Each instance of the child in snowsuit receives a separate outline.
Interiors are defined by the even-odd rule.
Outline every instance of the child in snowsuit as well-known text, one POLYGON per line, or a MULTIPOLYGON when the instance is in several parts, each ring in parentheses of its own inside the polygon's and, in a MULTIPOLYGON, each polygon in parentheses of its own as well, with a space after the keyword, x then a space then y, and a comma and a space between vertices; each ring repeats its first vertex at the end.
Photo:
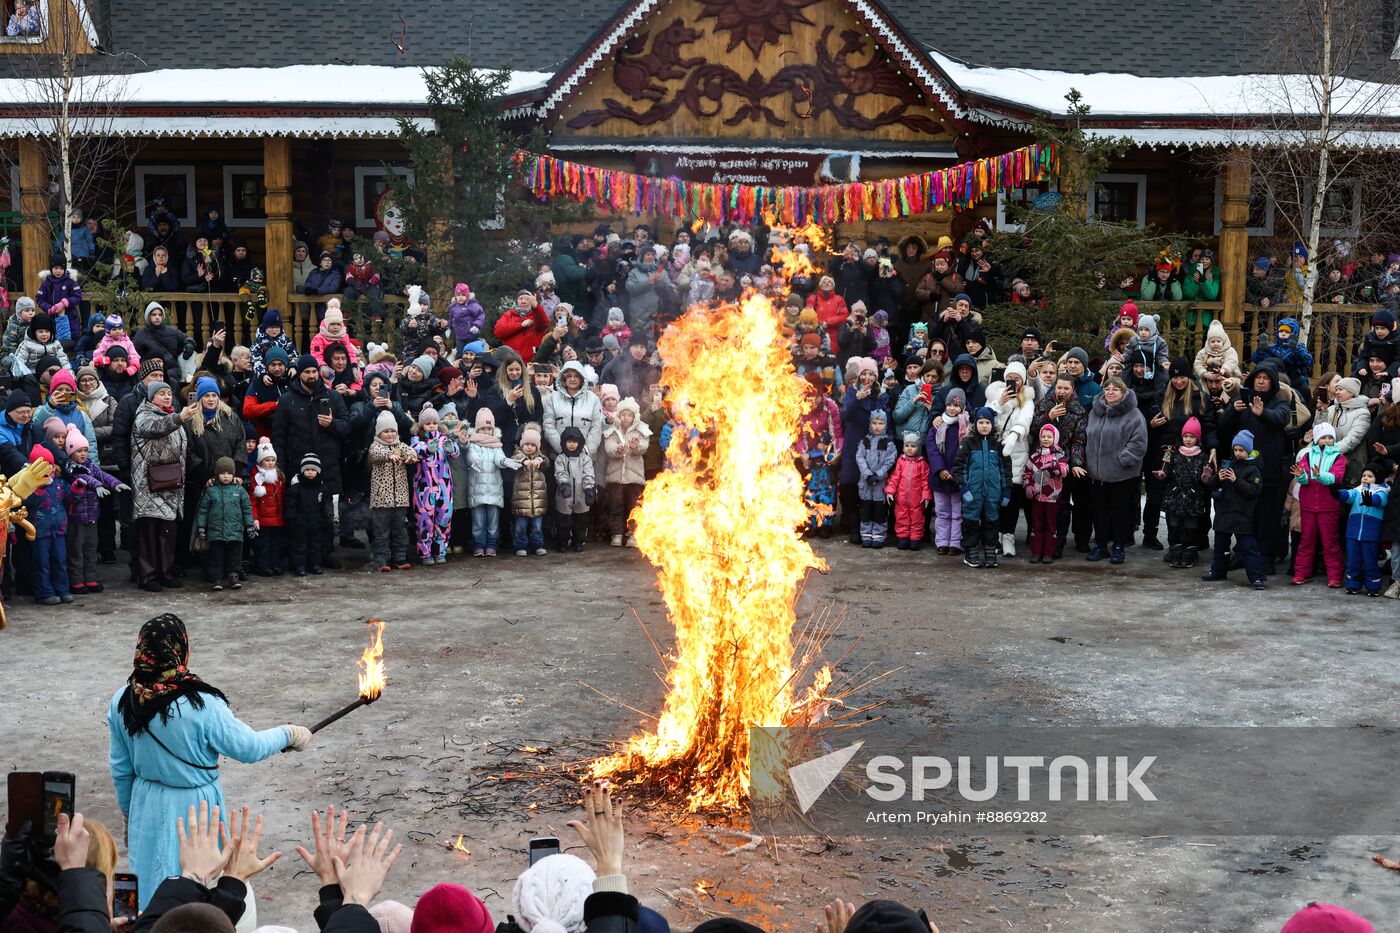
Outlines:
POLYGON ((1332 488, 1332 494, 1350 508, 1346 529, 1346 591, 1348 595, 1358 595, 1364 586, 1367 596, 1378 598, 1381 594, 1381 576, 1379 566, 1380 533, 1390 490, 1381 480, 1388 471, 1387 466, 1380 463, 1370 463, 1362 470, 1361 485, 1353 489, 1332 488))
POLYGON ((473 556, 496 557, 496 543, 499 537, 500 513, 505 504, 502 469, 517 469, 520 464, 505 455, 502 442, 497 433, 493 413, 489 407, 484 406, 477 411, 474 431, 470 434, 468 448, 469 485, 468 494, 472 518, 473 556))
POLYGON ((576 553, 584 550, 590 509, 597 497, 592 458, 585 451, 585 439, 581 429, 571 425, 560 433, 561 451, 554 464, 557 485, 555 504, 560 520, 558 550, 562 554, 571 544, 576 553))
POLYGON ((269 437, 259 437, 255 451, 255 468, 252 472, 252 511, 260 532, 254 540, 255 562, 255 573, 261 577, 282 576, 285 557, 284 524, 284 502, 285 478, 278 466, 277 456, 269 437))
POLYGON ((1153 475, 1165 484, 1163 502, 1168 534, 1168 550, 1166 558, 1170 566, 1177 569, 1193 567, 1197 561, 1199 532, 1206 499, 1207 487, 1214 475, 1209 459, 1209 453, 1200 446, 1202 428, 1198 419, 1191 416, 1183 425, 1180 443, 1174 450, 1169 449, 1164 453, 1161 466, 1153 475))
POLYGON ((331 509, 331 496, 325 492, 320 459, 315 453, 309 452, 301 459, 299 472, 285 488, 283 514, 291 568, 297 577, 323 574, 322 556, 326 551, 325 544, 332 532, 331 509))
POLYGON ((60 367, 68 368, 69 364, 63 347, 55 332, 55 320, 50 314, 39 312, 32 317, 25 336, 21 341, 13 357, 11 368, 12 375, 25 376, 36 374, 35 365, 46 356, 51 356, 58 360, 60 367))
POLYGON ((134 377, 140 368, 141 357, 126 330, 125 322, 120 315, 115 313, 107 316, 105 333, 97 345, 93 353, 93 364, 99 367, 106 367, 111 361, 111 348, 120 347, 126 351, 127 362, 126 375, 134 377))
POLYGON ((74 425, 68 424, 64 440, 64 450, 68 457, 67 475, 70 480, 71 501, 66 537, 67 567, 71 593, 102 592, 103 586, 97 579, 98 547, 98 523, 101 499, 113 492, 128 492, 131 488, 89 461, 89 443, 83 433, 74 425))
MULTIPOLYGON (((58 471, 54 471, 51 480, 24 500, 29 520, 33 524, 36 536, 31 545, 32 589, 35 602, 41 605, 54 605, 73 602, 67 570, 66 538, 71 491, 69 483, 58 471)), ((29 462, 44 459, 51 465, 55 464, 54 453, 44 444, 35 444, 29 452, 29 462)))
POLYGON ((964 390, 952 387, 944 398, 944 412, 931 420, 925 443, 930 469, 930 486, 934 503, 934 536, 938 554, 960 554, 962 547, 962 500, 955 472, 955 465, 959 449, 970 428, 970 421, 965 409, 966 403, 964 390))
POLYGON ((268 354, 274 347, 280 348, 285 355, 284 364, 296 359, 300 352, 285 331, 282 319, 278 311, 272 309, 264 313, 260 322, 260 326, 251 348, 255 376, 259 378, 264 374, 268 354))
POLYGON ((441 413, 441 432, 458 442, 460 456, 448 460, 452 476, 452 514, 449 535, 449 554, 456 555, 464 552, 472 537, 472 514, 470 504, 470 472, 466 446, 469 439, 468 427, 459 420, 456 406, 446 404, 441 413))
POLYGON ((235 484, 235 463, 230 457, 220 457, 215 464, 215 482, 205 489, 198 507, 195 525, 198 537, 204 539, 206 546, 204 561, 206 577, 215 591, 241 588, 240 575, 244 537, 256 536, 257 528, 248 494, 242 485, 235 484))
POLYGON ((453 499, 452 476, 449 459, 461 455, 456 439, 445 436, 439 429, 440 417, 432 405, 425 405, 419 413, 417 434, 410 444, 419 462, 414 481, 413 506, 419 555, 423 564, 447 563, 453 499))
POLYGON ((641 495, 645 481, 644 457, 650 443, 650 428, 641 421, 640 409, 636 401, 630 397, 619 401, 613 422, 605 428, 602 444, 606 457, 606 482, 604 494, 608 507, 608 519, 612 546, 636 547, 636 542, 631 532, 630 516, 641 495))
POLYGON ((888 515, 885 487, 898 454, 895 442, 886 432, 887 416, 882 408, 871 412, 869 419, 869 431, 857 446, 856 458, 859 475, 858 487, 861 541, 864 548, 883 548, 888 531, 888 515))
POLYGON ((599 337, 615 336, 621 346, 627 346, 631 338, 632 330, 626 323, 625 314, 620 307, 611 307, 607 313, 607 323, 600 333, 599 337))
POLYGON ((1212 367, 1217 367, 1225 378, 1227 392, 1233 395, 1238 389, 1243 376, 1239 363, 1238 354, 1230 343, 1224 326, 1216 319, 1209 324, 1205 345, 1196 356, 1193 369, 1197 379, 1201 381, 1212 367))
POLYGON ((375 427, 376 433, 367 455, 371 471, 370 488, 370 566, 383 573, 392 569, 409 570, 406 513, 411 503, 411 483, 407 468, 419 461, 412 447, 400 441, 397 421, 392 411, 384 410, 376 418, 375 427))
POLYGON ((1313 429, 1313 443, 1301 452, 1290 470, 1298 486, 1297 498, 1300 516, 1300 533, 1292 580, 1293 585, 1302 585, 1312 577, 1315 566, 1317 546, 1320 540, 1329 588, 1342 587, 1345 563, 1339 525, 1340 501, 1330 493, 1344 478, 1347 462, 1337 449, 1335 426, 1321 421, 1313 429))
POLYGON ((1225 580, 1229 568, 1231 537, 1235 538, 1234 556, 1242 559, 1248 578, 1256 591, 1266 589, 1267 581, 1263 558, 1257 546, 1255 515, 1262 486, 1262 474, 1258 465, 1252 432, 1242 429, 1232 442, 1233 458, 1221 468, 1216 478, 1218 487, 1213 494, 1215 501, 1215 541, 1211 570, 1201 578, 1207 582, 1225 580))
POLYGON ((310 345, 311 354, 320 366, 326 366, 325 350, 334 343, 346 347, 350 367, 358 367, 360 363, 359 352, 354 342, 350 339, 345 325, 343 313, 335 303, 328 307, 317 334, 312 337, 310 345))
POLYGON ((962 501, 963 540, 965 547, 964 564, 969 567, 998 567, 998 539, 1000 510, 1010 504, 1011 488, 1010 457, 1004 455, 995 434, 995 410, 984 406, 976 411, 973 429, 959 446, 953 472, 958 484, 962 501))
POLYGON ((458 282, 455 287, 453 299, 449 304, 447 310, 448 320, 454 336, 456 348, 459 354, 467 344, 479 338, 485 325, 485 311, 472 295, 470 288, 466 283, 458 282))
POLYGON ((543 556, 547 553, 544 545, 543 518, 548 509, 548 485, 546 472, 550 462, 541 447, 542 438, 539 427, 532 423, 522 429, 519 447, 510 459, 520 463, 512 489, 512 510, 514 517, 513 540, 516 557, 523 557, 532 552, 536 556, 543 556))
POLYGON ((819 437, 815 446, 807 452, 807 473, 804 484, 804 499, 808 512, 807 531, 819 533, 822 538, 829 537, 836 524, 835 508, 837 499, 837 469, 836 462, 839 455, 835 450, 832 435, 825 431, 819 437))
POLYGON ((1277 323, 1276 340, 1273 344, 1259 346, 1252 355, 1252 362, 1256 365, 1270 359, 1278 359, 1288 378, 1292 389, 1304 397, 1309 396, 1309 378, 1313 364, 1312 353, 1299 343, 1300 325, 1295 318, 1284 318, 1277 323))
POLYGON ((885 487, 887 504, 894 509, 897 547, 902 550, 921 550, 932 498, 929 480, 929 467, 922 450, 922 438, 919 433, 910 431, 903 435, 903 453, 898 459, 885 487))
POLYGON ((1065 450, 1059 446, 1059 431, 1053 424, 1046 424, 1039 430, 1037 447, 1028 457, 1023 470, 1023 491, 1030 505, 1031 528, 1030 533, 1031 563, 1053 563, 1056 542, 1059 502, 1065 477, 1070 470, 1065 450))

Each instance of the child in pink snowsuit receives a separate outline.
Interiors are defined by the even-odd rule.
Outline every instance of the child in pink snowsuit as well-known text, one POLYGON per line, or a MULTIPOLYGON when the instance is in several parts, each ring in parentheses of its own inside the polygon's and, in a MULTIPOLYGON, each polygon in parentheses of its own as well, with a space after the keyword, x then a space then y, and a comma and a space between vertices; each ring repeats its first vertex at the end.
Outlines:
POLYGON ((120 346, 126 351, 128 362, 126 371, 128 376, 134 376, 139 370, 141 358, 125 328, 125 322, 119 314, 110 314, 105 319, 106 332, 95 348, 93 358, 95 365, 103 368, 110 363, 109 349, 114 346, 120 346))
POLYGON ((432 405, 425 405, 419 415, 417 435, 413 438, 411 446, 419 461, 415 477, 413 493, 414 511, 419 553, 424 565, 446 563, 453 506, 453 482, 450 461, 460 455, 457 441, 439 431, 440 417, 432 405))
POLYGON ((1292 580, 1293 585, 1304 584, 1313 576, 1317 546, 1320 539, 1329 588, 1340 588, 1343 584, 1345 561, 1340 535, 1339 512, 1342 504, 1332 495, 1332 489, 1342 482, 1346 467, 1346 457, 1340 454, 1336 445, 1336 431, 1333 425, 1321 421, 1313 428, 1313 443, 1302 451, 1291 471, 1298 484, 1298 498, 1301 515, 1301 533, 1292 580))
POLYGON ((1023 490, 1030 503, 1031 530, 1030 537, 1031 563, 1050 563, 1054 561, 1059 504, 1064 478, 1069 473, 1069 465, 1064 451, 1059 445, 1060 433, 1054 425, 1046 424, 1040 429, 1037 447, 1027 459, 1023 473, 1023 490))
POLYGON ((920 435, 916 432, 906 432, 903 437, 902 454, 897 460, 885 487, 888 504, 893 507, 898 550, 921 550, 927 522, 927 510, 931 502, 932 493, 929 482, 929 466, 923 455, 920 435))

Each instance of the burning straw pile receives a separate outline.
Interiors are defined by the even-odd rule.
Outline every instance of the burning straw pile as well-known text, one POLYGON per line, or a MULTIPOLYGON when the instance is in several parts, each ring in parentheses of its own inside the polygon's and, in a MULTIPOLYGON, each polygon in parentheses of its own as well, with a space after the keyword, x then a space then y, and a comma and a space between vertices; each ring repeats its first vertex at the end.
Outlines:
POLYGON ((649 731, 631 738, 622 752, 594 763, 594 774, 648 787, 695 810, 739 807, 748 797, 750 726, 811 725, 825 714, 830 671, 818 665, 814 638, 798 652, 794 645, 795 601, 807 571, 825 566, 796 531, 808 517, 791 451, 801 416, 812 405, 807 384, 794 376, 776 307, 764 296, 750 296, 739 306, 693 309, 662 336, 659 349, 667 365, 662 377, 678 420, 689 426, 672 434, 666 470, 650 482, 635 516, 638 546, 658 570, 659 585, 677 634, 673 657, 664 659, 668 691, 662 712, 649 731))

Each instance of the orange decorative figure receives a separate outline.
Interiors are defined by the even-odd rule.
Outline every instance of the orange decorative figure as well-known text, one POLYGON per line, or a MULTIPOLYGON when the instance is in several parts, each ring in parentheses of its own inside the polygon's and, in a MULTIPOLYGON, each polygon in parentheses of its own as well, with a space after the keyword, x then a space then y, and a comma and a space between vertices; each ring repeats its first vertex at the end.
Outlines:
MULTIPOLYGON (((9 534, 12 526, 22 530, 27 540, 34 541, 36 534, 35 528, 27 519, 27 511, 23 506, 23 501, 35 491, 49 483, 53 466, 46 461, 36 460, 7 479, 0 475, 0 568, 8 553, 9 534)), ((4 608, 0 603, 0 631, 7 627, 7 618, 4 608)))

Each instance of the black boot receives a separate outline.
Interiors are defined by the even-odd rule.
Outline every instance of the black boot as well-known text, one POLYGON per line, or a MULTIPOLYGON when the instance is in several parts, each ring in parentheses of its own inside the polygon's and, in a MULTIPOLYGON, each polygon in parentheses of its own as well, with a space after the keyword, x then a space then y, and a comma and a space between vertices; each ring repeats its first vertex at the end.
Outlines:
POLYGON ((1183 561, 1184 545, 1172 545, 1168 551, 1165 558, 1171 567, 1179 569, 1183 566, 1182 559, 1183 561))
POLYGON ((980 546, 973 544, 969 544, 965 549, 963 557, 963 561, 966 566, 973 568, 979 568, 983 566, 983 550, 980 546))
POLYGON ((983 551, 983 561, 982 566, 988 568, 998 568, 998 563, 999 545, 984 545, 982 549, 983 551))
POLYGON ((1199 549, 1196 547, 1187 546, 1183 554, 1181 566, 1184 568, 1190 568, 1195 566, 1197 562, 1199 549))

